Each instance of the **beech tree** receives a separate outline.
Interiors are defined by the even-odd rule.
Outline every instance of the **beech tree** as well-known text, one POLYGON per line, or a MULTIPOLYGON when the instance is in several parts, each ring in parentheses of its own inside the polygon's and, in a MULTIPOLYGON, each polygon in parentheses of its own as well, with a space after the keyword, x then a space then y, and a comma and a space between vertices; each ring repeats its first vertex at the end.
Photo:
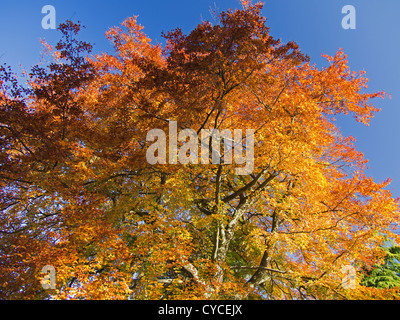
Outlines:
POLYGON ((395 246, 387 246, 382 249, 385 251, 386 255, 384 259, 384 263, 380 265, 374 265, 372 270, 364 270, 365 274, 361 280, 361 284, 365 286, 371 287, 382 288, 387 288, 400 287, 400 276, 399 278, 400 270, 399 260, 400 256, 400 248, 395 246))
POLYGON ((388 238, 398 241, 394 231, 399 220, 399 203, 386 188, 390 180, 377 183, 365 174, 367 159, 355 148, 353 137, 343 137, 335 123, 335 114, 348 114, 366 125, 379 109, 372 105, 371 99, 385 97, 385 92, 367 93, 367 80, 363 72, 350 72, 345 53, 340 49, 335 56, 326 56, 327 66, 319 70, 294 42, 282 43, 270 36, 266 20, 261 14, 262 5, 242 1, 243 8, 222 12, 217 23, 204 21, 186 36, 179 28, 163 34, 167 44, 152 43, 135 17, 127 18, 120 27, 111 28, 105 35, 113 44, 116 52, 90 55, 91 45, 76 39, 81 26, 68 21, 59 27, 63 37, 55 47, 45 44, 53 61, 46 67, 35 66, 27 76, 27 85, 22 86, 10 70, 1 67, 0 116, 1 162, 0 239, 0 297, 7 299, 44 299, 164 299, 342 299, 397 298, 398 290, 363 287, 357 275, 355 290, 341 287, 343 266, 352 265, 355 269, 370 267, 383 260, 382 243, 388 238), (247 175, 236 175, 236 163, 198 164, 148 164, 145 154, 151 144, 145 137, 151 129, 163 129, 168 139, 170 121, 176 121, 180 131, 254 129, 254 171, 247 175), (44 290, 40 284, 42 267, 52 265, 56 271, 56 289, 44 290))

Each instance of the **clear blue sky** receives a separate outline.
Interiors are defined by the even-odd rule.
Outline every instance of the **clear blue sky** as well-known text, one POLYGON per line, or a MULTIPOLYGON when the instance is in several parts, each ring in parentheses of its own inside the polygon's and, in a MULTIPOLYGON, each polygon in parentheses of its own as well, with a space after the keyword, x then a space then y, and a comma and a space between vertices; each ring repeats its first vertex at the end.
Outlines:
MULTIPOLYGON (((341 118, 339 123, 344 135, 351 135, 357 138, 356 146, 370 161, 367 173, 377 181, 382 181, 389 177, 393 179, 390 189, 396 197, 400 197, 400 122, 400 0, 266 0, 263 13, 267 18, 273 36, 286 42, 292 40, 298 43, 303 53, 308 54, 313 62, 322 67, 325 61, 321 57, 322 52, 332 55, 341 47, 348 55, 350 68, 355 71, 365 70, 370 81, 369 92, 384 90, 392 95, 392 99, 376 100, 375 105, 382 108, 368 127, 358 124, 351 118, 341 118), (342 7, 349 4, 356 8, 356 30, 344 30, 341 25, 343 16, 342 7)), ((52 44, 58 39, 59 33, 54 30, 44 30, 41 26, 41 21, 44 16, 41 12, 43 5, 53 5, 56 10, 57 24, 69 19, 81 21, 87 28, 81 35, 83 39, 95 44, 95 52, 108 51, 113 50, 104 36, 105 31, 110 27, 118 25, 127 17, 137 15, 147 34, 152 39, 162 42, 161 32, 180 27, 186 32, 190 32, 202 19, 211 19, 209 8, 216 6, 220 11, 241 6, 237 0, 149 0, 145 1, 129 0, 117 0, 111 1, 97 0, 0 0, 0 63, 6 62, 17 71, 19 63, 28 69, 39 61, 41 49, 39 39, 43 38, 52 44)))

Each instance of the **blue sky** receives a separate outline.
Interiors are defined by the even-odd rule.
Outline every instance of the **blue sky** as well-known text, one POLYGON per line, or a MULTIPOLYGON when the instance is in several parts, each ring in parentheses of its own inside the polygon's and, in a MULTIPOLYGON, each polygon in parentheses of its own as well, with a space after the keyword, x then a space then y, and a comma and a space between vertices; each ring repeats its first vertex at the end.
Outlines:
MULTIPOLYGON (((339 125, 344 135, 353 135, 357 140, 356 145, 369 161, 367 173, 377 181, 382 181, 388 178, 394 179, 389 188, 395 197, 400 197, 400 124, 400 64, 399 60, 400 44, 400 0, 266 0, 263 11, 272 35, 286 42, 292 40, 298 43, 302 52, 309 55, 312 61, 319 67, 325 66, 325 60, 320 57, 322 53, 333 55, 341 47, 348 56, 350 68, 355 71, 365 70, 370 81, 368 93, 383 90, 392 95, 392 99, 376 99, 374 105, 383 109, 371 122, 369 127, 363 126, 350 117, 339 117, 339 125), (353 5, 356 10, 356 30, 346 30, 342 28, 342 8, 346 5, 353 5)), ((146 1, 128 0, 105 1, 101 0, 45 0, 0 0, 0 63, 7 63, 17 71, 20 64, 27 69, 40 61, 41 46, 39 39, 43 38, 54 44, 60 34, 56 30, 44 30, 40 24, 44 16, 41 12, 43 5, 51 5, 55 7, 57 24, 69 19, 81 21, 87 28, 81 35, 81 39, 94 43, 94 52, 109 51, 113 49, 104 35, 108 28, 119 24, 127 17, 137 15, 149 38, 162 42, 161 32, 179 27, 188 34, 202 19, 210 20, 210 7, 222 10, 241 7, 238 0, 150 0, 146 1)))

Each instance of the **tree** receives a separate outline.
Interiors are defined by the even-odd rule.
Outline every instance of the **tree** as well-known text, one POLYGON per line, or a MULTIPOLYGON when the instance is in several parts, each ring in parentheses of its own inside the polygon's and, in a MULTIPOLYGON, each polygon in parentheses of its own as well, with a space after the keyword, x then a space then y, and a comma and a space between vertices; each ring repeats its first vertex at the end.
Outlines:
MULTIPOLYGON (((134 17, 126 19, 121 27, 111 28, 106 35, 114 44, 115 52, 88 57, 91 46, 75 39, 81 25, 68 22, 60 26, 64 39, 54 48, 46 45, 55 60, 47 69, 35 67, 29 76, 29 88, 21 88, 9 70, 2 68, 0 103, 1 143, 1 251, 0 280, 3 298, 44 298, 123 299, 129 296, 134 299, 313 299, 370 298, 377 290, 358 285, 352 292, 341 288, 342 267, 360 261, 370 267, 381 258, 380 246, 386 237, 398 238, 392 231, 399 219, 399 204, 385 188, 390 180, 378 184, 364 174, 366 160, 354 146, 352 137, 343 137, 335 124, 335 114, 351 114, 366 126, 377 110, 370 99, 386 96, 382 93, 364 93, 368 82, 363 73, 350 72, 344 52, 340 51, 333 57, 327 56, 328 67, 318 70, 293 42, 284 44, 270 36, 265 18, 261 16, 262 5, 242 1, 243 9, 221 12, 217 25, 204 21, 186 36, 179 28, 164 34, 167 45, 153 44, 134 17), (254 171, 247 175, 236 175, 234 163, 200 164, 148 164, 145 154, 151 144, 145 137, 151 129, 162 129, 170 138, 169 125, 176 120, 180 129, 211 130, 254 129, 254 171), (40 287, 41 267, 51 264, 57 271, 57 288, 46 292, 40 287)), ((393 291, 379 291, 382 297, 390 297, 393 291)))
POLYGON ((400 287, 400 266, 399 262, 400 256, 400 247, 393 245, 384 249, 386 255, 385 255, 383 264, 379 264, 375 265, 371 270, 366 270, 366 275, 362 279, 361 284, 370 287, 389 289, 393 288, 400 287))

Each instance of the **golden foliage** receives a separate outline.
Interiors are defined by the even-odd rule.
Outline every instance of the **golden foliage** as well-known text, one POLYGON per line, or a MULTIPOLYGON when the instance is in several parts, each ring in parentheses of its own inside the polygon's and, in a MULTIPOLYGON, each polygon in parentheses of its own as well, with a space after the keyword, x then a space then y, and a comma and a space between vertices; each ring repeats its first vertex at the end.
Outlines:
POLYGON ((355 149, 352 137, 343 137, 335 124, 335 114, 351 114, 367 125, 377 110, 370 102, 371 98, 384 97, 384 93, 363 93, 368 81, 362 73, 350 72, 343 50, 327 59, 328 67, 318 70, 293 42, 283 44, 272 38, 260 12, 263 5, 242 1, 243 9, 221 13, 219 24, 201 23, 187 36, 177 29, 166 34, 167 46, 152 43, 135 18, 128 18, 121 27, 110 29, 105 36, 114 43, 115 53, 85 57, 91 46, 70 36, 79 32, 79 26, 68 22, 60 26, 65 38, 54 48, 46 47, 56 59, 49 69, 34 68, 29 77, 30 90, 18 91, 12 74, 2 69, 0 100, 1 164, 0 237, 0 297, 8 299, 38 299, 50 296, 56 299, 242 299, 365 299, 398 297, 397 290, 380 290, 358 286, 351 291, 340 287, 342 266, 352 265, 359 270, 376 262, 382 257, 379 247, 386 238, 398 239, 393 232, 399 220, 399 204, 385 188, 389 182, 376 183, 364 174, 366 159, 355 149), (255 169, 252 175, 239 177, 234 174, 234 165, 149 165, 146 161, 146 133, 155 127, 168 132, 169 121, 177 121, 181 129, 255 129, 255 169), (57 289, 45 292, 40 285, 41 267, 53 265, 57 272, 57 289))

